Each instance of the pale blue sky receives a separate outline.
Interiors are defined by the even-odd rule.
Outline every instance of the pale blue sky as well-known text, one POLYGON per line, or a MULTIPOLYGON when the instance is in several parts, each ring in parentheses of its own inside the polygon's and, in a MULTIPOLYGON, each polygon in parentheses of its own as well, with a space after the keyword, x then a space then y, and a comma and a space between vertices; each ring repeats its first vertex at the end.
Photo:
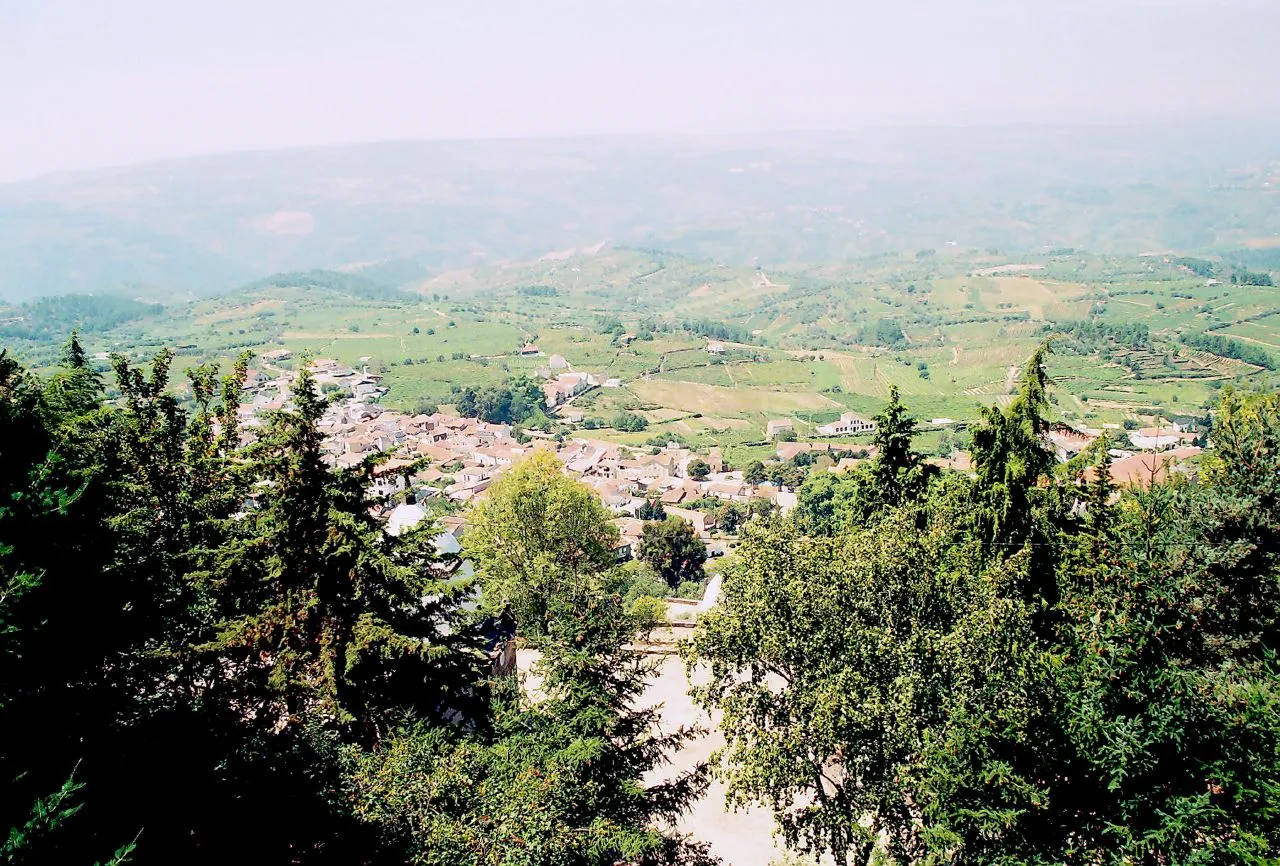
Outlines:
POLYGON ((828 129, 881 125, 1110 122, 1280 111, 1280 0, 813 0, 639 0, 632 2, 545 0, 365 0, 359 3, 327 0, 0 0, 0 182, 52 171, 222 151, 396 139, 828 129))

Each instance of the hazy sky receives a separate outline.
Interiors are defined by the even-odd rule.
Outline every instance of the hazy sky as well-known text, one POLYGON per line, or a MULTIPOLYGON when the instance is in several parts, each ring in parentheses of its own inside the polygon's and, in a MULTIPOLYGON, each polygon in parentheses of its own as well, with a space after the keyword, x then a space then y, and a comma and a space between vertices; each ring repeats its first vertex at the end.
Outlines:
POLYGON ((394 139, 532 136, 591 133, 720 132, 1024 121, 1058 123, 1181 118, 1209 113, 1280 112, 1280 0, 739 0, 656 0, 569 2, 565 0, 364 0, 358 3, 329 0, 0 0, 0 181, 47 172, 219 151, 394 139))

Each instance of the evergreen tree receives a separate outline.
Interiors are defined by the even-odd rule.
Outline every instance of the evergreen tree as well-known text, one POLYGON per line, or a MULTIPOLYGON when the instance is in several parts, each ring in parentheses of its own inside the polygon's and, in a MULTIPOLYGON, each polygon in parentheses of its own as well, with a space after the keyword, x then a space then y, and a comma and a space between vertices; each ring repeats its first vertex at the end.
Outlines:
POLYGON ((45 405, 56 422, 65 422, 88 413, 98 407, 103 393, 103 384, 100 376, 92 368, 75 332, 71 336, 65 347, 61 367, 48 379, 43 388, 45 405))
POLYGON ((657 732, 657 707, 641 705, 639 699, 651 672, 650 663, 629 647, 642 623, 623 608, 621 597, 582 582, 556 584, 546 599, 547 632, 533 640, 541 651, 539 699, 529 700, 512 677, 497 682, 492 720, 470 735, 457 730, 409 730, 376 752, 350 753, 357 813, 406 842, 411 862, 424 864, 494 866, 611 866, 616 863, 661 864, 713 862, 700 847, 658 829, 678 817, 707 786, 703 764, 656 783, 650 778, 695 732, 690 729, 657 732))
POLYGON ((254 479, 257 502, 243 521, 239 537, 212 567, 226 619, 205 650, 225 657, 240 673, 234 686, 261 724, 277 729, 301 724, 309 717, 350 730, 366 741, 379 737, 398 712, 437 718, 469 707, 479 658, 477 633, 460 622, 459 607, 472 590, 469 581, 453 581, 438 565, 427 529, 390 537, 370 514, 365 492, 373 462, 349 471, 333 472, 325 465, 318 425, 324 406, 305 367, 298 375, 292 394, 294 409, 275 413, 261 439, 249 448, 246 470, 254 479))
POLYGON ((982 423, 973 430, 971 448, 981 493, 985 501, 982 515, 993 553, 1014 549, 1030 540, 1034 527, 1035 491, 1040 480, 1051 473, 1055 458, 1045 442, 1048 427, 1047 374, 1044 367, 1049 348, 1046 342, 1036 349, 1021 373, 1018 394, 1005 412, 994 406, 982 410, 982 423))
POLYGON ((876 427, 874 437, 877 454, 872 464, 877 481, 884 487, 889 501, 896 501, 900 496, 904 477, 919 465, 921 459, 911 448, 916 423, 901 402, 898 389, 896 385, 890 387, 889 401, 879 415, 873 417, 876 427))

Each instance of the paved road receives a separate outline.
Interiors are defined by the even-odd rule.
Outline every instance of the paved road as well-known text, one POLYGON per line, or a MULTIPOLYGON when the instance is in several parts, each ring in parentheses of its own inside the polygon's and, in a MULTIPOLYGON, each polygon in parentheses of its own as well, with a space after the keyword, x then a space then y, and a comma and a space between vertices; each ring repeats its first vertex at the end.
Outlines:
MULTIPOLYGON (((677 825, 677 829, 711 845, 712 851, 730 866, 765 866, 784 852, 772 842, 773 818, 767 811, 756 809, 734 812, 726 809, 723 784, 713 780, 707 793, 677 825)), ((683 662, 674 656, 665 656, 654 680, 643 699, 648 704, 662 703, 662 723, 664 730, 672 730, 681 725, 690 726, 696 724, 709 731, 714 727, 706 714, 694 706, 687 694, 688 683, 683 662)), ((689 743, 674 757, 673 764, 658 773, 659 777, 689 769, 697 762, 707 760, 713 750, 723 745, 723 737, 717 732, 711 732, 689 743)))

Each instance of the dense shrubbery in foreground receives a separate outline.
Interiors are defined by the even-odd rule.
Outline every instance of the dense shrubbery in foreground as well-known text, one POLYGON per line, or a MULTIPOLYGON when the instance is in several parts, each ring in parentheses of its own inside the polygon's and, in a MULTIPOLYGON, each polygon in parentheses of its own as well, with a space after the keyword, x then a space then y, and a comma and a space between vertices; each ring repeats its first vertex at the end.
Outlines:
MULTIPOLYGON (((390 538, 368 512, 368 466, 334 473, 323 465, 316 421, 323 407, 309 378, 300 377, 291 410, 275 414, 252 445, 241 447, 234 417, 245 361, 223 377, 205 367, 190 372, 195 411, 183 411, 169 394, 167 353, 144 371, 115 360, 120 401, 102 405, 103 386, 73 341, 61 371, 42 381, 0 353, 0 775, 8 863, 266 863, 589 864, 702 862, 706 852, 660 829, 703 789, 703 769, 648 788, 643 783, 690 734, 656 731, 654 711, 636 708, 647 666, 629 647, 654 606, 634 603, 636 572, 613 567, 615 533, 603 505, 543 454, 511 470, 472 513, 466 544, 477 578, 459 579, 433 551, 431 526, 390 538), (486 651, 511 622, 541 656, 537 698, 491 667, 486 651)), ((875 848, 898 863, 1270 863, 1280 840, 1280 687, 1274 666, 1280 519, 1280 400, 1226 395, 1200 476, 1116 497, 1106 482, 1106 451, 1060 468, 1039 444, 1047 405, 1039 353, 1009 410, 990 409, 972 435, 977 479, 930 470, 911 449, 912 423, 895 395, 878 419, 878 458, 841 477, 819 472, 803 485, 793 518, 751 520, 723 586, 723 606, 703 621, 687 655, 711 669, 697 699, 720 710, 728 744, 721 766, 732 798, 771 806, 790 845, 864 860, 875 848)))

